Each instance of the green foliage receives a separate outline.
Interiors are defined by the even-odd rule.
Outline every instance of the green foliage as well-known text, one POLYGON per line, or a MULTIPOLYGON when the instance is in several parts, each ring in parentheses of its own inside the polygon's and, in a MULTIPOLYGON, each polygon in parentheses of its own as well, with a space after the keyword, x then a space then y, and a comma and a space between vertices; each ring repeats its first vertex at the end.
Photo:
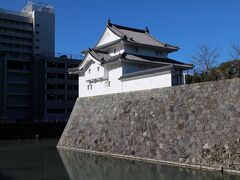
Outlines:
POLYGON ((200 73, 196 72, 195 71, 193 75, 188 75, 186 76, 186 80, 187 84, 197 83, 201 82, 214 81, 218 80, 235 78, 240 77, 240 60, 235 60, 231 61, 225 62, 214 68, 212 68, 208 71, 210 72, 204 72, 200 73))

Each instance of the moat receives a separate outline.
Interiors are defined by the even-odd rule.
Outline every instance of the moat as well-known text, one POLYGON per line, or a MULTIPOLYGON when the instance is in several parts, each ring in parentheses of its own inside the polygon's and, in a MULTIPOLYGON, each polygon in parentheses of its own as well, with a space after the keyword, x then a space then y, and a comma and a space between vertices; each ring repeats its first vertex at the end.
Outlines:
POLYGON ((211 180, 235 180, 239 179, 239 176, 232 175, 224 173, 202 171, 170 166, 132 161, 107 157, 92 155, 76 152, 65 150, 56 150, 57 139, 53 139, 51 140, 47 140, 33 141, 29 140, 19 141, 0 141, 0 179, 3 180, 48 180, 46 179, 55 180, 75 180, 79 179, 90 180, 153 180, 157 179, 160 180, 202 180, 206 179, 211 180))

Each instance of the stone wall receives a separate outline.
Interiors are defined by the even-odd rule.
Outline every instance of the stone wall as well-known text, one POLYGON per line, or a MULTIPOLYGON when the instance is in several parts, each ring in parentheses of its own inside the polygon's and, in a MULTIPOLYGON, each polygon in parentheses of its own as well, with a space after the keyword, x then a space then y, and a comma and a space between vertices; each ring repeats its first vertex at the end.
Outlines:
POLYGON ((112 155, 118 155, 122 157, 145 159, 162 162, 173 163, 180 165, 190 165, 201 168, 202 166, 229 171, 240 171, 240 78, 235 79, 181 86, 159 89, 108 95, 84 98, 80 98, 77 100, 70 118, 57 147, 62 147, 112 155))

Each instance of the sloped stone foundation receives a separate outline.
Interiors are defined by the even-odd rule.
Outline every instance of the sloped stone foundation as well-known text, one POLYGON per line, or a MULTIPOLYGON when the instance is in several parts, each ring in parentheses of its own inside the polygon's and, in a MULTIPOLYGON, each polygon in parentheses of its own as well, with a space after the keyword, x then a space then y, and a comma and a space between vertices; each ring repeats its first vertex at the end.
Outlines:
POLYGON ((58 144, 58 148, 67 148, 89 152, 122 157, 174 164, 178 165, 191 166, 197 168, 213 169, 239 173, 240 171, 240 78, 227 80, 174 87, 159 89, 108 95, 83 98, 78 98, 68 122, 60 140, 58 144))

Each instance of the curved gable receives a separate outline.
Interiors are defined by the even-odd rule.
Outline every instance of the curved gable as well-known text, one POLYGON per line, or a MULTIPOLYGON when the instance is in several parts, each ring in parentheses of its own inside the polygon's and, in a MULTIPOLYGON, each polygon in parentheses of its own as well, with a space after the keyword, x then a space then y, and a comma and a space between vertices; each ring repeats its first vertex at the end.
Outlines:
POLYGON ((97 44, 96 47, 112 42, 120 39, 120 37, 114 33, 107 27, 106 28, 101 38, 97 44))
POLYGON ((89 53, 85 56, 85 57, 79 68, 80 69, 86 69, 84 68, 88 67, 89 63, 91 63, 91 61, 95 61, 93 62, 100 64, 102 63, 100 62, 89 53))

